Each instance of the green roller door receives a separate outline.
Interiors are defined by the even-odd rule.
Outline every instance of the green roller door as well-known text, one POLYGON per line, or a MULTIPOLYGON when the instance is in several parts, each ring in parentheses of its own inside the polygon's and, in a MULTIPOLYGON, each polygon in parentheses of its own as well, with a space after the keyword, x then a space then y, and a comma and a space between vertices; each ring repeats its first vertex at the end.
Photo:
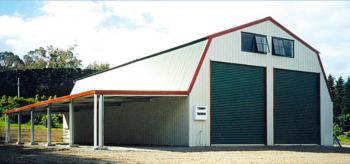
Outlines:
POLYGON ((265 69, 266 68, 226 63, 216 62, 211 62, 211 113, 211 144, 265 144, 266 138, 266 123, 265 76, 265 69))
POLYGON ((320 144, 320 120, 319 85, 319 74, 275 69, 274 72, 274 144, 320 144))

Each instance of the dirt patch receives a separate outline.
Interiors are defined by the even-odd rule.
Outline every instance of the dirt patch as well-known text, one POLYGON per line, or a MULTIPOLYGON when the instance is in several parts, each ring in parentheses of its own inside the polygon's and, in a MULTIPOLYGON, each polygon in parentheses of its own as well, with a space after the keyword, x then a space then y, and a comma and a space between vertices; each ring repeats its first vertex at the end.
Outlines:
POLYGON ((341 148, 314 146, 306 147, 219 147, 202 148, 156 147, 109 147, 109 150, 93 150, 92 147, 81 147, 68 149, 61 146, 56 146, 51 148, 47 148, 40 146, 26 146, 4 145, 0 145, 0 163, 318 163, 350 163, 350 148, 341 148))

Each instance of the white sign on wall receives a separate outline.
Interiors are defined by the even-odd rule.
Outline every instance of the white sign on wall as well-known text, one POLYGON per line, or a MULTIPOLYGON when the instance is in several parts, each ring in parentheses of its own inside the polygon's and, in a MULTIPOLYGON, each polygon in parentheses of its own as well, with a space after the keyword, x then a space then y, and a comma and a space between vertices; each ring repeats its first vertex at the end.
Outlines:
POLYGON ((208 115, 207 110, 207 106, 194 106, 194 110, 193 108, 194 114, 194 120, 200 120, 198 121, 203 120, 207 120, 208 115))

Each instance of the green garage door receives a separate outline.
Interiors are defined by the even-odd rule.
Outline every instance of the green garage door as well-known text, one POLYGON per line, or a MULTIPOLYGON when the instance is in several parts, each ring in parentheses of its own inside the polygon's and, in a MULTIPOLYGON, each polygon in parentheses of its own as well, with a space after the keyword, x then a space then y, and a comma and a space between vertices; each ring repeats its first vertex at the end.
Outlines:
POLYGON ((319 74, 275 69, 274 72, 274 144, 320 144, 320 124, 319 81, 319 74))
POLYGON ((211 116, 211 144, 265 144, 266 138, 266 121, 265 78, 265 68, 259 67, 225 63, 217 62, 211 62, 211 101, 212 105, 211 116))

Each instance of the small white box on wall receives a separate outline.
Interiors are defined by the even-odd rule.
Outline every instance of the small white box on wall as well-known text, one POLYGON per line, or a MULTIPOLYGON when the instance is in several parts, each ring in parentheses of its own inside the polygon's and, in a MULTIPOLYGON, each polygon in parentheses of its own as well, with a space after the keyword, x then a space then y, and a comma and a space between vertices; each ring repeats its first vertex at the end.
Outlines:
POLYGON ((203 121, 203 120, 207 120, 208 114, 207 110, 207 106, 194 106, 194 110, 193 108, 194 114, 194 120, 203 121))

